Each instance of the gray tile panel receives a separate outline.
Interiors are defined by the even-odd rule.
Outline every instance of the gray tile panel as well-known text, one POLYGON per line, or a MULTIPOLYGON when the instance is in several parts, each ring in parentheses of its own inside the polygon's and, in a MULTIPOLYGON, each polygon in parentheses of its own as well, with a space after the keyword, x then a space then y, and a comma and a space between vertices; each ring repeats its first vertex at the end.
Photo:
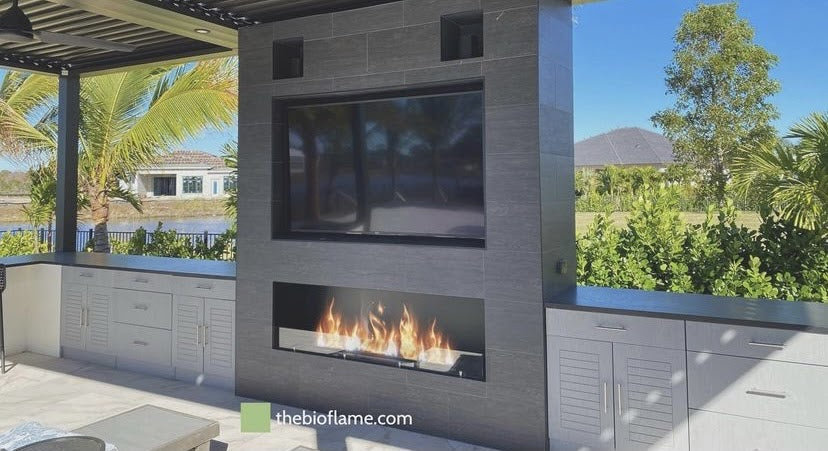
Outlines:
POLYGON ((387 72, 441 65, 440 38, 440 23, 428 23, 426 24, 416 25, 379 31, 368 34, 368 71, 372 73, 387 72))
POLYGON ((404 26, 404 7, 403 2, 395 2, 363 8, 348 10, 332 13, 332 24, 334 36, 362 33, 392 28, 398 28, 404 26))
MULTIPOLYGON (((559 208, 562 216, 573 214, 565 187, 571 180, 557 171, 572 163, 571 62, 571 27, 561 8, 565 0, 408 0, 376 7, 291 20, 274 24, 273 39, 305 36, 305 78, 267 82, 276 98, 403 88, 407 86, 438 86, 458 81, 482 80, 485 86, 485 123, 487 238, 486 249, 263 239, 270 230, 270 209, 278 212, 282 205, 263 202, 258 180, 244 186, 241 196, 250 198, 248 207, 262 210, 240 214, 239 292, 237 315, 263 331, 238 333, 238 358, 254 362, 236 366, 252 373, 236 375, 240 393, 310 408, 328 409, 334 406, 353 411, 376 412, 402 407, 421 421, 411 429, 502 448, 541 449, 545 446, 543 295, 545 276, 555 286, 572 282, 546 274, 546 259, 570 254, 569 224, 543 210, 559 208), (272 281, 387 290, 484 299, 488 381, 480 382, 269 349, 268 315, 272 314, 272 281), (444 63, 440 58, 440 16, 480 8, 484 11, 485 57, 444 63), (559 36, 556 42, 537 45, 543 33, 559 36), (563 235, 543 231, 548 226, 567 229, 563 235), (564 29, 552 31, 550 22, 564 29)), ((279 129, 261 129, 262 136, 252 133, 243 146, 255 154, 268 146, 279 129)), ((249 98, 242 103, 259 112, 242 115, 245 124, 253 122, 266 106, 249 98)), ((262 177, 267 170, 247 168, 252 177, 262 177)), ((240 90, 256 89, 246 77, 240 90)), ((283 177, 270 169, 276 183, 283 177)), ((263 40, 268 32, 257 31, 263 40)))
POLYGON ((538 30, 538 16, 536 5, 522 8, 488 13, 484 14, 484 59, 506 58, 527 55, 533 55, 537 53, 538 40, 537 36, 538 30))
POLYGON ((440 22, 441 16, 455 13, 479 10, 481 9, 481 0, 405 0, 405 25, 414 25, 432 22, 440 22))
POLYGON ((366 55, 367 49, 366 44, 367 36, 363 34, 353 34, 355 35, 342 36, 324 39, 305 41, 304 46, 304 79, 323 79, 364 74, 366 73, 366 55))

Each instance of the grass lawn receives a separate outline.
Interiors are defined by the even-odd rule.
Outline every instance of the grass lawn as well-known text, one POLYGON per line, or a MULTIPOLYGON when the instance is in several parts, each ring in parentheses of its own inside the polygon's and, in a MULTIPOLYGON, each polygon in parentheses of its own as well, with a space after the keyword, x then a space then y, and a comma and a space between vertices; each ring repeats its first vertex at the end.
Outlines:
MULTIPOLYGON (((128 203, 115 201, 111 205, 111 213, 110 220, 120 220, 150 218, 175 218, 225 216, 224 199, 186 199, 164 200, 146 199, 143 203, 143 214, 136 211, 128 203)), ((0 200, 0 222, 23 222, 27 220, 22 211, 22 207, 26 201, 6 201, 0 200)), ((81 211, 79 215, 81 220, 90 220, 89 211, 81 211)))
MULTIPOLYGON (((757 229, 761 221, 758 213, 747 211, 739 211, 737 218, 737 222, 742 225, 751 229, 757 229)), ((588 212, 578 212, 576 215, 576 233, 579 234, 586 232, 588 227, 598 213, 588 212)), ((706 217, 706 213, 696 212, 681 212, 681 219, 687 223, 698 224, 702 223, 706 217)), ((612 214, 611 218, 617 227, 622 228, 626 225, 627 218, 629 214, 628 212, 617 212, 612 214)))

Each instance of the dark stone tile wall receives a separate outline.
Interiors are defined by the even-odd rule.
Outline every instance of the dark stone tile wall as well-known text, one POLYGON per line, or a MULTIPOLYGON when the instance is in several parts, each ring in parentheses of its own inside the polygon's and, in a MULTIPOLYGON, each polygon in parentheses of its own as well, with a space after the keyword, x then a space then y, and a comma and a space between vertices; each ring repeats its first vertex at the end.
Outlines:
POLYGON ((237 289, 237 393, 310 409, 378 413, 408 413, 414 416, 414 430, 505 449, 544 449, 546 442, 544 296, 574 283, 574 218, 571 29, 570 6, 567 0, 409 0, 240 29, 240 111, 239 115, 240 191, 237 289), (485 84, 487 245, 486 249, 284 240, 271 240, 271 213, 283 207, 270 191, 283 163, 273 151, 282 128, 281 118, 273 116, 273 98, 432 85, 455 81, 482 79, 485 84), (483 298, 485 302, 487 381, 480 382, 271 349, 272 281, 329 285, 483 298), (484 11, 484 57, 443 63, 440 59, 440 15, 471 10, 484 11), (297 37, 305 38, 304 78, 273 81, 272 42, 297 37), (555 272, 559 260, 567 260, 569 273, 561 276, 555 272))

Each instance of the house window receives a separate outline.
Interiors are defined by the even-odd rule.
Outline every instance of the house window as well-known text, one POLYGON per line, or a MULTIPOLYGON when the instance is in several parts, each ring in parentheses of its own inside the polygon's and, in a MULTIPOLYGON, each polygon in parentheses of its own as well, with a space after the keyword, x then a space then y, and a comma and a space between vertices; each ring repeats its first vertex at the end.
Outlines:
POLYGON ((237 177, 233 175, 224 176, 223 181, 223 189, 226 194, 232 190, 236 190, 238 181, 237 182, 237 177))
POLYGON ((183 177, 183 194, 201 194, 203 191, 203 177, 197 176, 190 176, 186 177, 183 177))
POLYGON ((176 196, 176 180, 174 176, 172 177, 153 177, 153 196, 176 196))

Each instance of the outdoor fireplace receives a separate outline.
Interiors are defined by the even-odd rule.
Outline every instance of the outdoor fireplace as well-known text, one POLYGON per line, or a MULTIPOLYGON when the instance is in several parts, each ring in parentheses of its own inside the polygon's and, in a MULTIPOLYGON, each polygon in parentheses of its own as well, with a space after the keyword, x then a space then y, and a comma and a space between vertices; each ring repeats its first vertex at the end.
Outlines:
POLYGON ((278 349, 434 373, 475 380, 485 380, 484 312, 482 299, 465 298, 433 295, 275 282, 274 286, 273 305, 273 348, 278 349))

